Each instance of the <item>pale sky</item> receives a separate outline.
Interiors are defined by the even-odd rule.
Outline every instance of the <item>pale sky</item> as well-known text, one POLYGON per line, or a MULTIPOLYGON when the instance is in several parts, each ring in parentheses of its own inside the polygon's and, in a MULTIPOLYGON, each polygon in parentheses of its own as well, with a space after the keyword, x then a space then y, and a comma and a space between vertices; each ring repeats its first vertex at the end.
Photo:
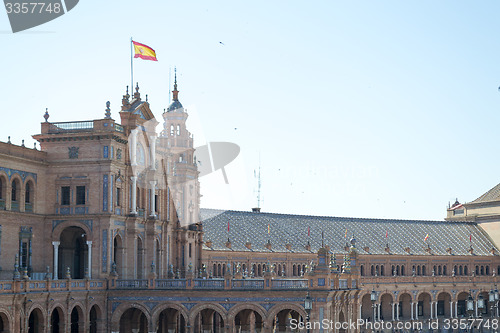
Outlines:
POLYGON ((24 32, 12 34, 6 13, 0 9, 0 39, 2 43, 0 81, 2 99, 1 142, 10 135, 13 143, 33 146, 32 134, 39 133, 45 107, 49 109, 50 121, 90 120, 104 117, 105 103, 110 100, 113 119, 117 119, 121 98, 130 82, 130 37, 155 49, 159 62, 134 60, 134 80, 139 82, 142 95, 148 94, 152 109, 158 120, 169 103, 169 69, 177 65, 180 99, 190 114, 188 125, 195 136, 195 147, 210 141, 230 141, 241 146, 241 155, 226 168, 230 185, 225 184, 220 171, 202 178, 202 207, 247 210, 257 205, 254 171, 261 163, 262 210, 267 212, 380 218, 443 219, 449 200, 471 201, 500 182, 499 164, 500 80, 500 3, 496 1, 316 1, 81 1, 73 10, 58 19, 24 32))

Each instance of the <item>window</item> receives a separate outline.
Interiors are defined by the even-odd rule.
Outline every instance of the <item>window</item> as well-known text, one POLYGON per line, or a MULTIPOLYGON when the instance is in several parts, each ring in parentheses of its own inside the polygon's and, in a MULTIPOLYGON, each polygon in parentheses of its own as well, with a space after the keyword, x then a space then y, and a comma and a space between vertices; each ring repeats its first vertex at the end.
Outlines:
POLYGON ((4 189, 5 185, 4 187, 4 182, 2 177, 0 177, 0 199, 4 199, 4 189))
POLYGON ((31 201, 31 184, 29 181, 26 185, 25 190, 25 203, 30 203, 31 201))
POLYGON ((116 206, 120 206, 121 196, 121 188, 116 188, 116 206))
POLYGON ((70 188, 69 186, 65 186, 61 188, 61 205, 70 205, 70 188))
POLYGON ((22 243, 21 241, 20 258, 20 267, 28 267, 28 243, 27 241, 23 241, 22 243))
POLYGON ((181 132, 180 127, 180 125, 177 125, 177 134, 176 132, 177 136, 180 136, 181 132))
POLYGON ((189 254, 189 258, 193 257, 192 256, 192 245, 193 244, 189 243, 189 251, 188 249, 189 254))
POLYGON ((86 192, 85 190, 85 186, 76 186, 76 205, 85 205, 85 196, 86 192))
POLYGON ((18 197, 18 181, 16 180, 15 179, 12 183, 11 200, 13 201, 17 201, 18 197))
POLYGON ((174 129, 174 125, 171 125, 170 130, 170 135, 173 136, 174 136, 175 132, 174 129))

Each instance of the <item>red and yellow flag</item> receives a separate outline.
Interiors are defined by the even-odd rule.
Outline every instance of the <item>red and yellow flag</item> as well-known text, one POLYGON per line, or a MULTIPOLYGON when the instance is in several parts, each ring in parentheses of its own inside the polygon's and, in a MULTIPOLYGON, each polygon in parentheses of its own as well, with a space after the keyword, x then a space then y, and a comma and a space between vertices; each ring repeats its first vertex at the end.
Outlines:
POLYGON ((426 242, 429 238, 429 234, 426 234, 425 239, 424 237, 424 242, 426 242))
POLYGON ((267 227, 268 229, 268 234, 270 234, 270 225, 269 223, 267 227))
POLYGON ((134 58, 140 58, 146 60, 158 61, 157 60, 155 50, 148 46, 134 41, 132 41, 135 55, 134 58))

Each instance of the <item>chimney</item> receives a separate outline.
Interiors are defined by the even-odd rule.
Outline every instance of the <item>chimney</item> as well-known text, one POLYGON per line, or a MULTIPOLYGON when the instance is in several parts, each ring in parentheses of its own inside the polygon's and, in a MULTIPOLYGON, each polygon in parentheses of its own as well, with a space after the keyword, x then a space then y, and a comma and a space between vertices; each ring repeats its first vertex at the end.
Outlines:
POLYGON ((260 213, 261 209, 260 207, 254 207, 256 208, 252 208, 252 212, 259 213, 260 213))

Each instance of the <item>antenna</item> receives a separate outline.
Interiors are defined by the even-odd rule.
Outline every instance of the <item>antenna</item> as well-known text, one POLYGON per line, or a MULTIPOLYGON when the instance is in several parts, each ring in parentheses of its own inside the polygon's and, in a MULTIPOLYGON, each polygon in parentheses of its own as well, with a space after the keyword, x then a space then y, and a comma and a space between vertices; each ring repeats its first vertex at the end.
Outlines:
POLYGON ((258 186, 257 199, 258 203, 257 207, 260 208, 261 196, 261 167, 260 156, 260 152, 259 154, 259 164, 258 181, 258 186))
POLYGON ((171 99, 171 67, 169 67, 169 83, 168 90, 169 96, 168 103, 170 103, 171 99))

